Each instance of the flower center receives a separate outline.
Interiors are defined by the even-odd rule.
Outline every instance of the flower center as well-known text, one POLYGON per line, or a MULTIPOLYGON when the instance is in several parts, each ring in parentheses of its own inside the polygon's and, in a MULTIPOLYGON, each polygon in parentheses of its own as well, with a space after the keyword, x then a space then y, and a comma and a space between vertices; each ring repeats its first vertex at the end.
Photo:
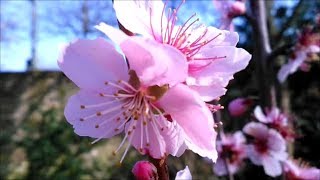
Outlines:
MULTIPOLYGON (((99 93, 100 98, 106 98, 104 103, 89 105, 81 105, 80 108, 83 109, 95 108, 105 106, 105 110, 96 112, 96 113, 79 119, 82 122, 95 117, 103 118, 103 120, 93 126, 97 129, 106 126, 110 126, 110 124, 116 124, 115 128, 113 129, 115 132, 124 130, 126 131, 125 136, 118 148, 112 154, 116 154, 128 139, 129 143, 120 161, 121 164, 134 138, 140 138, 140 147, 138 148, 141 153, 146 153, 150 145, 149 133, 154 133, 158 140, 161 138, 161 131, 164 131, 168 126, 170 122, 165 117, 166 114, 158 107, 153 103, 157 100, 168 90, 168 86, 153 86, 145 88, 141 86, 138 77, 134 71, 129 71, 130 78, 128 82, 121 80, 114 82, 107 81, 104 85, 112 87, 116 90, 114 94, 99 93), (138 133, 135 132, 139 129, 138 133)), ((92 143, 98 142, 107 135, 103 134, 92 143)))
POLYGON ((258 152, 262 153, 266 153, 268 150, 267 140, 263 139, 256 139, 254 142, 255 147, 258 152))

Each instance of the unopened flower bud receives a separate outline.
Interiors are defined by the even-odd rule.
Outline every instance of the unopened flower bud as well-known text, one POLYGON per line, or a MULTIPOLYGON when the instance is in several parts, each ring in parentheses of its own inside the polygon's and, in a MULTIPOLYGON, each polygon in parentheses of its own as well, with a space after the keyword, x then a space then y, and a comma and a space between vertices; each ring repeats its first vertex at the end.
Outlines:
POLYGON ((137 161, 132 170, 132 172, 137 180, 157 180, 158 178, 157 170, 155 166, 151 163, 147 161, 137 161))
POLYGON ((253 100, 248 98, 236 98, 229 103, 228 108, 230 115, 234 117, 238 117, 243 115, 243 114, 247 112, 247 111, 253 103, 253 100))
POLYGON ((236 16, 244 14, 246 11, 246 7, 244 2, 238 1, 236 1, 232 3, 230 7, 230 13, 234 16, 236 16))

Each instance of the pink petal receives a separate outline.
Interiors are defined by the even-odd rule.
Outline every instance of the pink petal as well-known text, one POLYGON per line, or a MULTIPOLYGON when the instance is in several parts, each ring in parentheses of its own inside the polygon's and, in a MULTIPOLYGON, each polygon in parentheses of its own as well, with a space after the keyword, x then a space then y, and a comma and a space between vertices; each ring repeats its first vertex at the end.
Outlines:
POLYGON ((187 165, 184 170, 182 170, 178 171, 176 175, 175 180, 192 180, 192 176, 188 167, 187 165))
POLYGON ((162 85, 166 84, 173 85, 185 81, 187 74, 187 61, 182 53, 176 49, 168 45, 159 43, 153 40, 149 39, 145 39, 141 37, 132 37, 132 38, 124 42, 120 46, 128 60, 131 69, 135 70, 141 81, 146 85, 162 85))
POLYGON ((144 36, 148 36, 152 37, 153 33, 158 37, 161 33, 161 27, 166 27, 167 20, 165 16, 162 17, 162 11, 164 8, 164 4, 160 1, 149 1, 145 0, 141 1, 129 1, 115 0, 113 6, 115 10, 117 18, 122 25, 131 32, 141 34, 144 36), (161 26, 161 18, 163 23, 161 26), (149 23, 152 22, 152 26, 151 23, 149 23))
POLYGON ((66 76, 72 80, 78 87, 91 90, 104 89, 108 88, 103 84, 107 81, 128 80, 128 71, 126 63, 124 59, 115 49, 112 45, 101 38, 93 40, 77 40, 72 43, 65 48, 61 56, 58 61, 59 66, 66 76))
POLYGON ((255 118, 261 122, 266 123, 270 123, 269 120, 265 115, 262 110, 260 106, 257 106, 254 110, 254 114, 255 118))
POLYGON ((247 151, 248 158, 250 159, 253 164, 258 165, 262 165, 262 156, 258 151, 257 153, 256 149, 254 145, 247 145, 246 151, 247 151))
POLYGON ((286 143, 283 137, 276 131, 272 129, 271 130, 270 128, 268 137, 268 141, 267 143, 270 150, 277 152, 285 151, 286 147, 286 143))
POLYGON ((197 153, 201 156, 211 158, 214 162, 217 157, 217 153, 215 147, 216 132, 214 131, 213 124, 213 118, 211 113, 202 100, 198 94, 185 85, 181 84, 177 84, 177 85, 169 89, 165 95, 159 100, 159 105, 164 109, 166 113, 170 114, 173 119, 179 124, 185 133, 186 137, 186 144, 188 148, 197 153))
POLYGON ((100 24, 95 26, 95 28, 99 30, 108 36, 115 44, 120 45, 121 43, 129 38, 129 36, 128 36, 120 30, 113 27, 102 22, 100 24))
POLYGON ((309 53, 319 53, 320 51, 320 47, 317 45, 312 45, 308 46, 306 51, 309 53))
POLYGON ((117 123, 114 116, 120 112, 122 103, 118 101, 113 102, 112 103, 113 99, 106 97, 101 97, 98 93, 84 90, 80 90, 78 93, 70 97, 64 111, 65 116, 68 122, 73 125, 76 134, 83 136, 87 136, 95 138, 109 138, 123 131, 122 127, 117 131, 114 130, 118 127, 119 123, 117 123), (106 114, 102 112, 113 109, 115 111, 106 114), (96 116, 97 112, 101 112, 102 114, 101 116, 96 116), (86 106, 86 108, 81 108, 82 105, 86 106), (99 125, 99 128, 96 128, 96 125, 99 125), (102 122, 105 122, 105 124, 101 125, 102 122))
POLYGON ((197 92, 198 92, 201 97, 203 101, 209 102, 222 96, 226 94, 224 93, 228 90, 223 87, 219 87, 219 85, 213 85, 211 86, 188 86, 192 89, 197 92))
POLYGON ((279 81, 282 83, 286 80, 289 75, 297 71, 300 66, 304 61, 307 57, 305 52, 297 52, 296 55, 297 56, 296 58, 292 60, 290 59, 288 63, 283 65, 282 66, 279 71, 277 76, 279 81))
POLYGON ((178 157, 182 155, 186 149, 187 148, 184 143, 184 132, 176 122, 173 122, 168 124, 168 129, 161 133, 164 139, 166 142, 166 149, 167 153, 172 154, 170 155, 176 156, 178 157))
MULTIPOLYGON (((245 68, 248 64, 251 56, 248 52, 243 49, 229 46, 225 47, 220 46, 218 47, 214 47, 210 49, 203 50, 199 56, 202 57, 227 57, 213 60, 211 64, 201 70, 192 72, 189 71, 189 77, 187 83, 191 85, 202 85, 207 86, 215 83, 225 87, 233 77, 235 73, 245 68)), ((194 59, 189 66, 189 68, 197 64, 202 62, 194 59)))
POLYGON ((125 132, 132 131, 132 139, 131 144, 139 151, 142 147, 143 151, 140 153, 148 154, 154 158, 159 159, 165 156, 165 154, 170 154, 174 156, 178 156, 178 152, 180 148, 184 142, 183 133, 180 129, 175 123, 168 122, 167 120, 158 118, 154 119, 159 122, 160 121, 166 121, 158 124, 168 124, 163 130, 156 123, 152 122, 147 122, 146 128, 142 123, 142 119, 135 125, 135 129, 133 130, 128 127, 125 132), (149 138, 149 146, 146 146, 148 140, 149 138), (146 134, 146 130, 148 131, 146 134), (143 134, 142 136, 141 131, 143 134), (147 137, 148 134, 148 139, 147 137))
POLYGON ((263 156, 262 159, 262 164, 264 168, 265 173, 270 176, 273 177, 275 177, 281 175, 282 171, 281 165, 279 161, 275 159, 270 156, 263 156))
MULTIPOLYGON (((135 129, 129 128, 127 125, 126 131, 125 129, 127 135, 129 131, 133 131, 132 132, 129 138, 133 138, 131 140, 131 144, 139 151, 143 154, 147 154, 154 158, 159 159, 160 159, 165 156, 166 150, 166 142, 162 135, 160 135, 160 129, 153 125, 153 122, 150 122, 146 121, 148 125, 142 125, 143 119, 139 119, 137 124, 135 125, 136 127, 135 129), (143 134, 140 133, 143 132, 143 134)), ((169 132, 164 132, 167 133, 169 132)))
POLYGON ((221 158, 218 158, 216 163, 213 166, 213 170, 215 175, 222 176, 227 175, 228 173, 226 166, 226 165, 225 161, 221 158))
POLYGON ((216 46, 236 46, 239 40, 239 36, 238 33, 225 30, 221 30, 211 26, 210 26, 206 28, 208 29, 208 31, 204 39, 210 40, 213 38, 215 39, 210 42, 210 43, 203 47, 203 49, 210 49, 216 46))
POLYGON ((320 169, 316 168, 308 168, 306 169, 302 169, 300 172, 299 177, 305 180, 319 180, 320 178, 320 169))
POLYGON ((245 137, 241 131, 236 131, 233 136, 234 138, 235 143, 240 144, 242 144, 246 142, 246 138, 245 137))
POLYGON ((268 132, 268 127, 266 125, 259 123, 253 122, 249 122, 251 123, 246 124, 244 128, 243 129, 244 132, 249 135, 253 136, 254 138, 261 139, 266 139, 268 138, 269 130, 268 132))

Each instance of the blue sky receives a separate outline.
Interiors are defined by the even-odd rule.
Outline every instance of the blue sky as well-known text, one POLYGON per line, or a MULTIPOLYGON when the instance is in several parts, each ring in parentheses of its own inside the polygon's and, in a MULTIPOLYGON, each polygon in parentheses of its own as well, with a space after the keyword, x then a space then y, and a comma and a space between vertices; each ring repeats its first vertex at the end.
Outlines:
MULTIPOLYGON (((81 35, 71 32, 69 27, 63 24, 72 22, 72 27, 81 28, 79 13, 81 10, 82 1, 72 0, 73 1, 61 0, 60 2, 47 0, 43 1, 37 1, 38 29, 37 59, 36 64, 36 69, 53 71, 58 70, 56 61, 59 55, 60 47, 76 38, 81 38, 81 35)), ((20 72, 26 70, 26 60, 31 57, 30 48, 30 22, 31 6, 29 1, 25 0, 0 0, 1 16, 1 45, 0 55, 1 65, 0 72, 20 72), (8 23, 14 27, 7 26, 8 23)), ((212 1, 188 1, 179 12, 181 21, 187 18, 196 11, 202 22, 208 25, 216 25, 218 17, 214 9, 212 1)), ((94 1, 90 0, 89 7, 89 16, 92 20, 92 26, 102 21, 110 24, 115 25, 116 19, 115 15, 111 6, 111 1, 94 1)), ((283 4, 290 6, 296 4, 290 0, 281 0, 278 5, 283 4)), ((97 31, 93 31, 88 38, 92 38, 103 35, 97 31)))

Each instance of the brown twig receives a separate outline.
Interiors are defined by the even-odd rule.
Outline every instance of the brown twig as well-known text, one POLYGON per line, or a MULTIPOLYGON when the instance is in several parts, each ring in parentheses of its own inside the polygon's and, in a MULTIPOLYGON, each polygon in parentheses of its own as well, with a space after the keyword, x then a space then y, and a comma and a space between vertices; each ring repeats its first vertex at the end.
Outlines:
POLYGON ((151 163, 153 163, 153 165, 157 168, 157 172, 158 174, 159 180, 169 180, 168 165, 167 167, 166 158, 165 156, 163 159, 155 159, 150 156, 149 158, 151 163))

